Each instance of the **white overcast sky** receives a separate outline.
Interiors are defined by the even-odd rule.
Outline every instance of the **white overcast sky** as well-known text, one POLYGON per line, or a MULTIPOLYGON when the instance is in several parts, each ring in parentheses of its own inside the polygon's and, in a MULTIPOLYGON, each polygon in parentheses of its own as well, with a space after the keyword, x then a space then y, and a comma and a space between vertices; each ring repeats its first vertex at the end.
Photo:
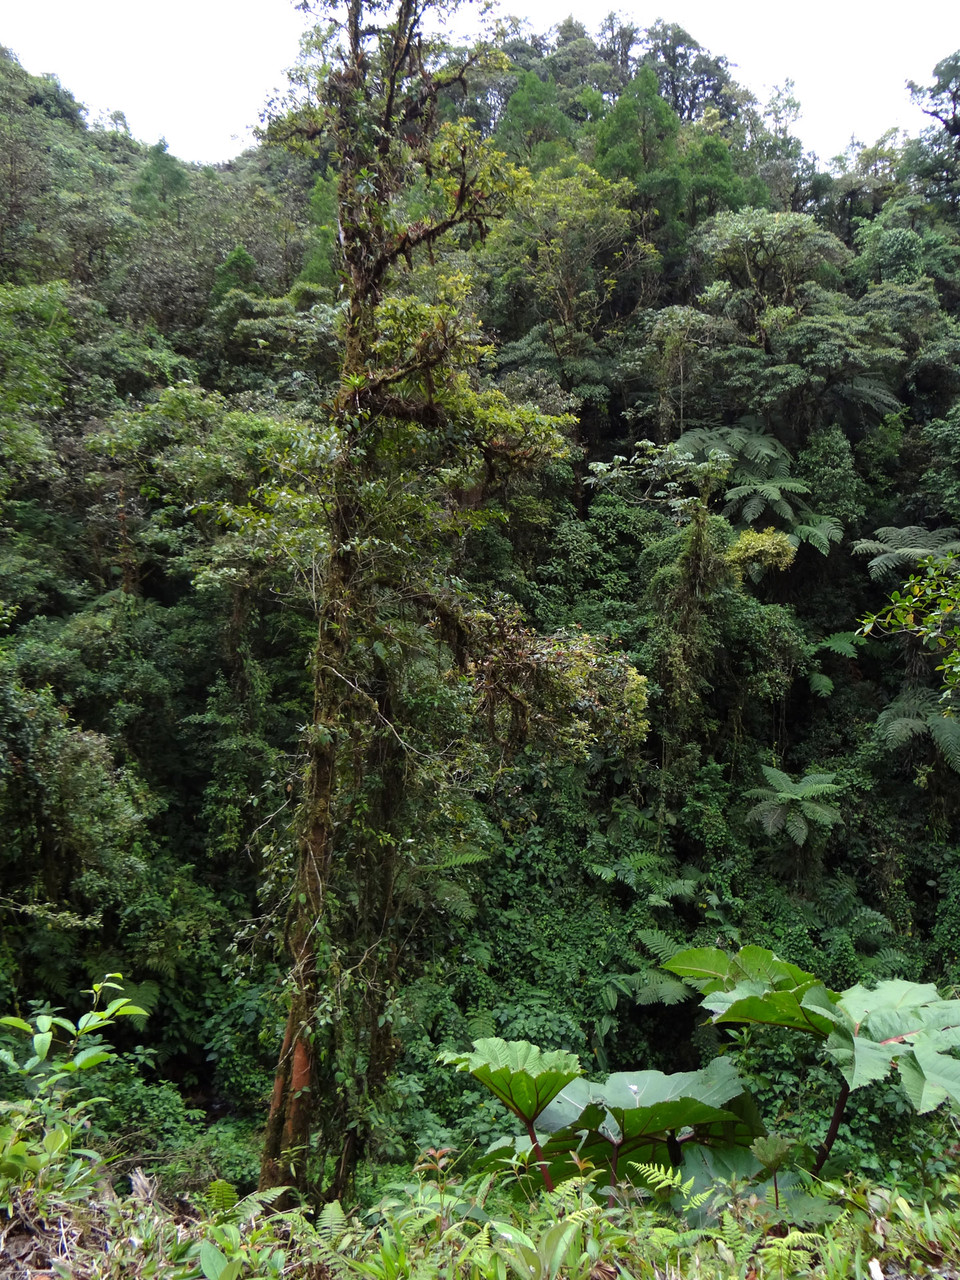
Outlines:
MULTIPOLYGON (((213 162, 230 158, 249 143, 250 131, 271 91, 285 87, 284 70, 295 60, 305 19, 290 0, 170 0, 160 5, 132 0, 0 0, 0 39, 31 73, 53 72, 89 108, 91 121, 102 111, 123 110, 135 136, 151 144, 163 135, 174 154, 191 161, 213 162)), ((500 11, 529 18, 533 31, 542 32, 571 12, 592 31, 612 7, 643 28, 659 18, 684 26, 704 47, 735 62, 735 77, 764 101, 772 87, 793 78, 804 115, 796 129, 807 146, 825 159, 843 150, 852 135, 869 144, 894 124, 915 133, 927 122, 908 102, 905 80, 929 81, 934 63, 960 47, 960 0, 919 0, 898 5, 889 0, 624 0, 524 0, 503 0, 500 11)))

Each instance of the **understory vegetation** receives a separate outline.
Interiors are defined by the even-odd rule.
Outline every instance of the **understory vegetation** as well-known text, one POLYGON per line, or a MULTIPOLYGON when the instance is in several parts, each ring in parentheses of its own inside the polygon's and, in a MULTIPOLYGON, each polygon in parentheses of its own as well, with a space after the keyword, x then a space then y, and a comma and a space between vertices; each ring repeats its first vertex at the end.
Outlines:
POLYGON ((431 6, 353 2, 307 33, 290 88, 253 149, 219 167, 194 167, 132 137, 121 114, 94 122, 55 77, 33 77, 0 48, 0 1006, 0 1247, 5 1274, 109 1277, 531 1280, 953 1273, 960 1265, 960 718, 960 52, 908 89, 932 122, 916 139, 893 132, 824 163, 802 149, 789 85, 762 105, 690 33, 661 20, 645 30, 612 13, 593 34, 571 18, 541 36, 512 20, 463 47, 431 34, 431 6))

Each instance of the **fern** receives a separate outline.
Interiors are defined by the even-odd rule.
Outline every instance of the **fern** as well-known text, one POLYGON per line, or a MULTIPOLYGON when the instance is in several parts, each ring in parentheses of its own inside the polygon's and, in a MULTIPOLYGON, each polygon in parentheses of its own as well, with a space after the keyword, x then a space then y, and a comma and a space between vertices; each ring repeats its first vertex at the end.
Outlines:
POLYGON ((956 528, 945 528, 930 530, 917 526, 902 527, 883 527, 876 530, 874 539, 861 539, 853 543, 853 553, 861 555, 871 555, 867 570, 872 578, 877 579, 895 575, 902 578, 906 572, 917 567, 920 562, 932 554, 942 555, 960 551, 960 542, 956 528))
POLYGON ((900 749, 915 739, 929 735, 951 769, 960 774, 960 723, 955 718, 944 715, 939 697, 932 689, 913 688, 902 692, 878 717, 876 724, 877 734, 885 747, 892 750, 900 749))
POLYGON ((834 386, 834 393, 840 398, 858 406, 864 405, 870 409, 880 418, 890 414, 895 414, 904 407, 895 395, 877 379, 865 376, 859 376, 834 386))
POLYGON ((805 518, 806 522, 795 524, 789 535, 791 543, 798 546, 805 541, 825 556, 829 554, 831 543, 839 543, 843 533, 843 525, 833 517, 808 512, 805 518))
POLYGON ((467 887, 454 881, 440 879, 434 883, 433 892, 438 907, 458 919, 466 921, 472 920, 477 913, 477 905, 475 895, 471 893, 467 887))
POLYGON ((871 970, 883 976, 888 976, 903 972, 907 963, 907 956, 904 952, 894 947, 883 947, 871 958, 870 963, 871 970))
POLYGON ((835 774, 810 772, 797 782, 782 771, 770 766, 762 766, 768 786, 747 791, 746 796, 759 801, 747 814, 748 820, 758 821, 769 837, 785 831, 799 848, 805 843, 809 834, 809 821, 828 829, 841 821, 840 811, 832 805, 824 803, 824 799, 836 797, 842 789, 834 783, 835 774))
POLYGON ((206 1197, 214 1214, 223 1214, 234 1208, 238 1202, 238 1196, 236 1188, 231 1182, 218 1178, 209 1183, 206 1192, 206 1197))
POLYGON ((684 433, 675 443, 673 447, 678 453, 685 453, 695 458, 706 459, 718 453, 726 454, 736 461, 769 462, 780 460, 788 461, 790 456, 784 445, 764 430, 744 425, 724 428, 698 428, 684 433))
POLYGON ((647 902, 650 906, 667 908, 672 907, 675 899, 686 901, 691 899, 695 894, 701 878, 686 878, 678 877, 671 880, 663 880, 653 885, 647 897, 647 902))
POLYGON ((785 816, 783 824, 784 828, 796 845, 801 846, 805 843, 809 832, 809 826, 802 813, 795 811, 788 811, 785 816))
POLYGON ((928 725, 931 736, 940 750, 947 762, 954 771, 960 773, 960 723, 957 719, 942 715, 930 717, 928 725))
POLYGON ((464 845, 445 854, 438 863, 429 865, 426 869, 431 872, 440 871, 447 871, 464 866, 474 865, 489 860, 489 852, 471 845, 464 845))
POLYGON ((271 1205, 289 1191, 289 1187, 279 1186, 256 1191, 249 1194, 234 1204, 231 1211, 233 1216, 237 1218, 247 1218, 255 1215, 265 1208, 271 1205))
POLYGON ((467 1022, 467 1027, 471 1040, 479 1040, 493 1037, 496 1032, 496 1023, 493 1015, 485 1010, 475 1010, 468 1015, 467 1022))
POLYGON ((338 1199, 333 1200, 324 1204, 316 1221, 316 1230, 321 1239, 328 1243, 337 1243, 348 1227, 348 1220, 338 1199))
POLYGON ((822 1235, 791 1229, 784 1237, 768 1236, 766 1241, 759 1248, 759 1256, 763 1261, 764 1266, 776 1267, 782 1273, 788 1267, 791 1271, 808 1268, 812 1260, 812 1255, 819 1252, 825 1243, 822 1235))
POLYGON ((648 951, 652 953, 658 964, 663 965, 669 960, 681 949, 683 945, 661 931, 653 929, 640 929, 637 934, 638 939, 648 951))
POLYGON ((850 658, 856 657, 857 648, 864 643, 864 638, 856 632, 845 631, 833 633, 826 637, 815 646, 814 652, 824 649, 839 656, 850 658))
POLYGON ((692 1190, 695 1180, 692 1176, 684 1183, 682 1170, 669 1168, 660 1165, 641 1162, 630 1162, 632 1168, 639 1173, 652 1190, 661 1195, 670 1196, 677 1194, 685 1194, 692 1190))
MULTIPOLYGON (((321 1261, 322 1273, 337 1280, 355 1280, 357 1263, 351 1258, 345 1257, 344 1253, 350 1244, 355 1243, 355 1238, 350 1235, 351 1224, 347 1218, 339 1201, 335 1200, 323 1205, 314 1225, 314 1235, 321 1261)), ((301 1231, 305 1224, 298 1224, 301 1231)))
POLYGON ((724 1209, 721 1218, 720 1230, 716 1238, 718 1244, 723 1246, 731 1256, 724 1257, 722 1248, 718 1250, 725 1261, 733 1265, 742 1273, 749 1261, 753 1256, 764 1235, 762 1230, 748 1232, 743 1225, 728 1209, 724 1209))
POLYGON ((651 971, 643 976, 642 981, 637 985, 634 995, 635 1004, 642 1005, 661 1004, 667 1006, 675 1005, 690 997, 692 993, 686 985, 674 978, 656 971, 651 971))
POLYGON ((159 1000, 160 994, 160 986, 156 981, 149 979, 139 983, 124 981, 121 994, 129 999, 132 1004, 141 1008, 146 1012, 140 1015, 133 1015, 132 1022, 139 1032, 146 1029, 148 1015, 153 1012, 159 1000))

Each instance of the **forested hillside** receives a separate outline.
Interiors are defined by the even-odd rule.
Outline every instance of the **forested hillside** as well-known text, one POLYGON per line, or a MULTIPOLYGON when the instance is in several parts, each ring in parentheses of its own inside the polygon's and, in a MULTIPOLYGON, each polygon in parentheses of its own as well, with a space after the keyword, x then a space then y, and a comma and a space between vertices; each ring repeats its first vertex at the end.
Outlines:
MULTIPOLYGON (((261 144, 224 166, 199 168, 132 137, 121 114, 92 126, 69 90, 0 49, 0 994, 7 1066, 37 1008, 82 1013, 90 984, 112 973, 138 1013, 110 1031, 123 1056, 101 1064, 89 1121, 100 1147, 186 1195, 219 1178, 242 1190, 290 1185, 320 1199, 348 1198, 427 1148, 487 1146, 515 1109, 437 1061, 493 1036, 577 1055, 589 1077, 643 1070, 694 1073, 730 1054, 769 1127, 815 1149, 835 1109, 835 1078, 803 1031, 731 1033, 707 1024, 674 955, 688 948, 767 948, 830 993, 896 979, 949 991, 960 983, 960 725, 955 713, 960 475, 960 53, 909 89, 931 118, 920 138, 890 134, 826 163, 802 151, 789 90, 760 105, 719 57, 669 21, 642 30, 613 15, 592 33, 570 18, 543 35, 509 23, 496 41, 467 50, 421 37, 417 10, 363 13, 356 3, 339 27, 309 39, 288 107, 265 124, 261 144)), ((921 1180, 954 1139, 943 1111, 904 1106, 889 1055, 843 1112, 827 1171, 901 1169, 921 1180)))

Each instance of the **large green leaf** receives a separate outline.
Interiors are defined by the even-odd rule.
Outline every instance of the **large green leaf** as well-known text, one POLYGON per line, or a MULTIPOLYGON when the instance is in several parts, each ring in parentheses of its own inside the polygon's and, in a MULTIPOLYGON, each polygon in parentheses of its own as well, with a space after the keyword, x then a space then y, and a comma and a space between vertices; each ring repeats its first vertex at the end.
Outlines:
POLYGON ((837 1063, 851 1090, 884 1078, 896 1063, 905 1094, 918 1112, 927 1112, 948 1098, 960 1106, 960 1062, 950 1054, 960 1045, 960 1000, 941 998, 935 986, 897 979, 881 982, 872 991, 859 984, 843 992, 831 1012, 836 1024, 825 1046, 826 1053, 837 1063))
POLYGON ((596 1108, 600 1108, 599 1117, 602 1121, 604 1101, 601 1085, 580 1078, 576 1078, 564 1086, 550 1103, 544 1108, 537 1121, 536 1127, 540 1132, 553 1133, 577 1125, 578 1120, 584 1125, 588 1124, 587 1115, 596 1108))
POLYGON ((882 1044, 862 1036, 855 1035, 850 1027, 834 1029, 826 1042, 825 1051, 838 1065, 851 1090, 857 1089, 867 1084, 883 1079, 889 1072, 900 1047, 896 1044, 882 1044))
POLYGON ((942 1000, 934 984, 920 984, 897 979, 881 982, 872 991, 859 984, 844 991, 837 1003, 855 1025, 869 1024, 874 1038, 879 1040, 910 1033, 909 1029, 918 1030, 930 1019, 943 1015, 960 1021, 960 1002, 942 1000))
POLYGON ((623 1173, 623 1159, 634 1158, 671 1163, 681 1143, 728 1145, 746 1145, 763 1130, 754 1108, 738 1106, 744 1088, 729 1058, 716 1058, 703 1070, 669 1074, 653 1071, 613 1073, 601 1086, 578 1080, 565 1091, 560 1101, 543 1114, 542 1121, 557 1121, 581 1101, 585 1106, 575 1121, 554 1132, 543 1152, 552 1169, 569 1160, 575 1151, 578 1157, 623 1173))
POLYGON ((914 1064, 923 1077, 923 1090, 919 1105, 914 1104, 919 1112, 931 1110, 947 1098, 956 1106, 960 1106, 960 1060, 937 1051, 934 1043, 927 1036, 920 1036, 909 1053, 902 1055, 899 1064, 902 1078, 904 1074, 904 1068, 914 1064))
POLYGON ((474 1041, 473 1053, 446 1052, 440 1055, 439 1060, 471 1074, 488 1088, 505 1106, 526 1123, 532 1124, 559 1093, 582 1073, 579 1060, 574 1054, 561 1050, 544 1052, 527 1041, 506 1041, 496 1037, 474 1041))
POLYGON ((666 962, 663 967, 688 981, 706 994, 718 990, 729 990, 743 982, 759 982, 762 989, 793 989, 818 982, 815 976, 788 962, 782 960, 768 949, 756 946, 746 946, 733 956, 716 948, 696 948, 680 951, 666 962))
POLYGON ((912 1054, 904 1054, 897 1063, 901 1084, 911 1104, 918 1113, 922 1114, 934 1109, 946 1100, 946 1092, 927 1077, 912 1054))
POLYGON ((679 951, 661 966, 702 990, 720 989, 730 975, 731 956, 717 948, 692 948, 679 951))
POLYGON ((743 1085, 731 1060, 726 1057, 718 1057, 701 1070, 665 1075, 657 1071, 621 1072, 610 1075, 602 1087, 602 1096, 608 1108, 624 1110, 636 1109, 675 1099, 690 1098, 718 1108, 743 1091, 743 1085))
POLYGON ((756 982, 743 982, 728 992, 718 991, 704 998, 703 1004, 712 1014, 714 1023, 750 1023, 775 1026, 804 1031, 822 1038, 828 1037, 832 1028, 832 1022, 818 1007, 822 996, 829 1002, 829 993, 816 979, 790 990, 765 990, 756 982), (814 1000, 807 1004, 808 996, 813 996, 814 1000))
POLYGON ((662 966, 704 992, 702 1003, 716 1023, 754 1023, 807 1031, 823 1041, 825 1054, 837 1065, 851 1091, 886 1078, 895 1067, 908 1099, 918 1112, 927 1112, 948 1099, 960 1108, 960 1060, 953 1055, 960 1047, 960 999, 943 999, 933 984, 914 983, 901 979, 887 980, 870 989, 858 984, 842 992, 830 991, 811 974, 783 961, 764 948, 746 947, 733 956, 714 948, 693 949, 676 953, 662 966))
POLYGON ((824 1039, 830 1034, 834 1021, 822 1011, 839 997, 824 987, 814 975, 780 958, 766 948, 747 946, 732 956, 714 947, 680 951, 662 966, 704 992, 703 1006, 713 1015, 713 1022, 747 1022, 803 1030, 824 1039))

